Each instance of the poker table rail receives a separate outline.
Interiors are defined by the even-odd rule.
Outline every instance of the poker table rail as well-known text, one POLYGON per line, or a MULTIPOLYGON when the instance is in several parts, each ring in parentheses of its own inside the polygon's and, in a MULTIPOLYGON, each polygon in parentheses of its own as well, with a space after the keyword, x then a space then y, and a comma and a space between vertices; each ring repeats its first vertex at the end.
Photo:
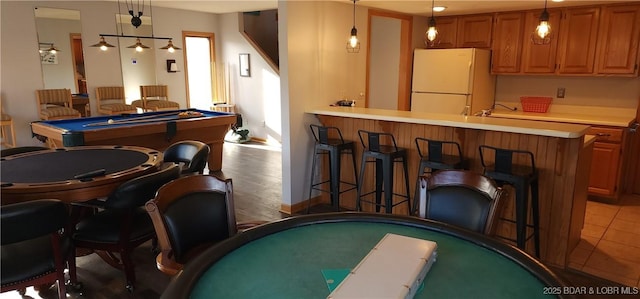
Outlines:
MULTIPOLYGON (((290 217, 254 227, 240 233, 209 248, 193 260, 186 264, 184 270, 174 277, 169 285, 162 295, 160 299, 190 298, 191 293, 198 283, 200 278, 210 267, 233 251, 251 242, 289 229, 318 224, 350 222, 377 223, 401 225, 431 231, 458 238, 494 252, 518 265, 535 277, 544 285, 563 288, 569 286, 566 282, 546 266, 525 252, 515 247, 492 238, 470 231, 461 229, 448 224, 416 217, 384 214, 378 214, 355 212, 337 212, 290 217)), ((575 298, 571 295, 559 294, 557 298, 575 298)), ((211 294, 214 299, 215 294, 211 294)))
MULTIPOLYGON (((163 154, 155 149, 135 146, 82 146, 78 147, 50 149, 7 156, 0 159, 3 173, 1 185, 2 205, 7 204, 45 198, 54 198, 66 202, 78 202, 107 196, 120 184, 128 180, 158 170, 163 162, 163 154), (72 161, 52 161, 50 166, 41 157, 61 152, 86 151, 99 150, 106 154, 113 150, 127 151, 137 156, 135 165, 128 165, 120 167, 113 167, 113 170, 86 176, 85 172, 100 170, 91 168, 81 172, 70 174, 63 178, 57 176, 53 178, 43 174, 36 169, 41 168, 43 173, 47 168, 58 167, 63 168, 72 161), (28 163, 28 159, 33 159, 38 165, 27 166, 23 163, 28 163), (10 172, 23 172, 20 176, 10 172), (19 167, 28 169, 13 169, 19 167), (25 178, 25 171, 29 177, 25 178)), ((75 161, 82 164, 82 161, 75 161)))

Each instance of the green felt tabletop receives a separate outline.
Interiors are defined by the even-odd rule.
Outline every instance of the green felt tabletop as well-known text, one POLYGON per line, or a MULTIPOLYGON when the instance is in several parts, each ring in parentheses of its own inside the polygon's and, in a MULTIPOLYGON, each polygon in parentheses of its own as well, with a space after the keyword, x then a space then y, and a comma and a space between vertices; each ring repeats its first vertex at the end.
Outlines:
POLYGON ((198 281, 189 298, 325 298, 330 294, 322 270, 331 269, 352 268, 358 264, 386 233, 391 233, 435 241, 438 245, 438 258, 425 279, 424 287, 416 294, 415 298, 533 298, 544 297, 544 284, 521 266, 497 253, 456 237, 433 231, 413 227, 393 224, 358 222, 341 222, 310 225, 288 229, 253 241, 233 251, 210 267, 198 281))

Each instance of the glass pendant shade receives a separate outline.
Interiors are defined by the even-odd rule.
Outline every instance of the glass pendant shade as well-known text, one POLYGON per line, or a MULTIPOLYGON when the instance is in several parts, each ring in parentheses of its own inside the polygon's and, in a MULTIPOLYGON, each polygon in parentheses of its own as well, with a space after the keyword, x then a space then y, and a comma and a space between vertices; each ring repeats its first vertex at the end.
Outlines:
POLYGON ((549 44, 551 40, 552 33, 552 29, 549 23, 550 16, 546 8, 547 1, 545 0, 545 7, 540 15, 539 19, 539 23, 535 30, 531 34, 531 41, 535 44, 541 45, 544 44, 549 44))
POLYGON ((355 9, 356 9, 355 5, 357 0, 353 0, 353 26, 350 32, 350 36, 347 42, 346 48, 348 53, 358 53, 360 49, 360 43, 357 37, 357 30, 355 26, 355 9))

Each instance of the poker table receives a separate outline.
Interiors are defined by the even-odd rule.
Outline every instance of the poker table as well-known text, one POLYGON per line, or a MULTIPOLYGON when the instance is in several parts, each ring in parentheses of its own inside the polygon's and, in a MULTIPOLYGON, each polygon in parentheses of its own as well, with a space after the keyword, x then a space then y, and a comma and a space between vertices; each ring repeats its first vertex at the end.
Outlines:
POLYGON ((203 298, 328 298, 330 281, 324 274, 336 269, 353 269, 387 233, 392 233, 437 242, 437 259, 424 279, 424 284, 414 298, 536 298, 549 297, 567 284, 549 269, 519 249, 483 235, 463 230, 441 223, 413 217, 395 215, 343 212, 301 216, 289 218, 252 228, 209 248, 187 264, 182 272, 175 276, 161 297, 165 299, 188 298, 196 299, 203 298))
POLYGON ((47 198, 58 199, 65 202, 72 202, 85 201, 96 198, 105 197, 121 184, 130 179, 149 173, 157 171, 161 166, 163 159, 162 153, 154 149, 131 146, 81 146, 37 151, 2 157, 0 161, 1 181, 1 198, 2 204, 7 204, 31 200, 47 198))
POLYGON ((211 150, 208 159, 208 168, 212 171, 219 171, 222 167, 222 158, 224 137, 237 118, 236 114, 193 109, 183 109, 181 110, 168 110, 144 113, 89 117, 60 120, 40 121, 31 123, 31 128, 33 135, 53 148, 62 147, 97 145, 125 145, 147 147, 162 151, 175 142, 186 140, 195 140, 203 142, 209 145, 211 150))

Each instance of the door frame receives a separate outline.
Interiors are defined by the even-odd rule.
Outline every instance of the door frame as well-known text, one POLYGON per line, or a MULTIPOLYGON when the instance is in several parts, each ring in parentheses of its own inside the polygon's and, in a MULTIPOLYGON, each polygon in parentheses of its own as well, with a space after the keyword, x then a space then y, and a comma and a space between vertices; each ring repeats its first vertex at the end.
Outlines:
POLYGON ((208 38, 210 46, 211 67, 211 71, 212 85, 213 89, 212 92, 214 99, 218 97, 219 90, 217 90, 218 82, 216 65, 215 44, 215 34, 211 32, 185 31, 182 31, 182 43, 185 49, 183 52, 184 68, 185 85, 186 95, 186 99, 187 107, 190 107, 190 99, 188 71, 188 65, 186 49, 186 37, 201 37, 208 38))
POLYGON ((397 19, 401 21, 400 43, 400 51, 398 85, 398 91, 397 104, 398 110, 410 111, 411 78, 412 64, 412 38, 413 16, 399 13, 369 9, 368 12, 367 60, 366 65, 366 85, 364 89, 368 91, 365 95, 365 107, 369 106, 369 94, 370 80, 369 75, 371 60, 370 50, 371 44, 371 27, 372 17, 384 17, 397 19))

